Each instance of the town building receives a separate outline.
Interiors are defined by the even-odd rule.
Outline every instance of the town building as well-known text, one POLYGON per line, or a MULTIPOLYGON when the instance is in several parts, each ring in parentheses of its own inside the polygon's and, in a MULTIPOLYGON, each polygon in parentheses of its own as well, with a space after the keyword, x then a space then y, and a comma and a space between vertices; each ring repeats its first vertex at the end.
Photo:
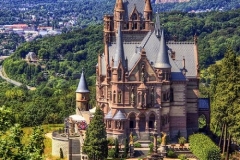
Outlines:
MULTIPOLYGON (((104 52, 98 56, 98 63, 96 66, 96 97, 97 105, 104 111, 106 128, 108 136, 123 138, 127 136, 132 132, 140 139, 149 139, 150 134, 155 127, 158 133, 163 132, 167 133, 172 138, 176 137, 179 133, 183 136, 186 137, 194 132, 198 131, 198 118, 201 113, 198 106, 199 78, 198 52, 197 43, 197 37, 193 36, 193 42, 188 42, 166 41, 164 34, 164 28, 161 27, 158 14, 156 14, 156 23, 152 22, 154 16, 150 0, 116 0, 116 2, 113 15, 104 15, 104 52)), ((83 72, 76 93, 76 113, 90 120, 89 104, 89 92, 83 72)))

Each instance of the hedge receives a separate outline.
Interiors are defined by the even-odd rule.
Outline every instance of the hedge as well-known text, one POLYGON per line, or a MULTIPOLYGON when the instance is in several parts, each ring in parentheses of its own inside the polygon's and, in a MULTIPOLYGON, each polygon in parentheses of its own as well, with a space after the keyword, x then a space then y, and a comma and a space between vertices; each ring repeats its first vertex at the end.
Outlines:
POLYGON ((197 157, 202 160, 221 160, 220 149, 218 146, 216 146, 214 142, 207 136, 203 134, 194 134, 189 137, 190 149, 193 154, 197 157))

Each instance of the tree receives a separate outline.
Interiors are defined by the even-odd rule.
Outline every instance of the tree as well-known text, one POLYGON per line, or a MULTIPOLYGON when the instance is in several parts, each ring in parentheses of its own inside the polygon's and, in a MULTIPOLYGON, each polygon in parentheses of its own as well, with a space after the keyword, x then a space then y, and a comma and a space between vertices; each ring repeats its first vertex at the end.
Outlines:
MULTIPOLYGON (((240 129, 239 122, 240 118, 239 114, 240 112, 239 105, 240 93, 239 95, 240 87, 240 82, 239 67, 240 63, 232 49, 228 48, 228 49, 222 61, 218 64, 213 65, 211 72, 214 75, 210 86, 211 88, 211 96, 213 113, 212 116, 215 122, 219 123, 222 127, 223 142, 223 155, 225 151, 227 139, 230 141, 231 137, 240 138, 235 132, 240 129)), ((228 159, 229 145, 228 142, 227 150, 227 154, 226 159, 228 159)), ((221 145, 221 140, 219 144, 221 145)))
POLYGON ((39 153, 39 157, 40 156, 44 153, 44 139, 45 139, 44 135, 43 128, 39 126, 36 127, 35 126, 33 132, 30 137, 30 142, 27 148, 28 153, 39 153))
POLYGON ((97 108, 93 118, 90 123, 87 129, 86 134, 86 138, 84 142, 83 151, 83 152, 87 154, 90 159, 98 160, 102 160, 105 158, 107 158, 108 152, 108 145, 105 126, 104 121, 104 115, 102 110, 98 107, 97 108))
POLYGON ((114 155, 115 158, 118 158, 119 156, 119 143, 117 138, 116 137, 115 142, 114 155))
POLYGON ((5 131, 9 129, 11 125, 12 127, 13 123, 14 125, 15 119, 13 112, 12 113, 11 109, 7 108, 3 106, 4 107, 0 107, 0 116, 1 114, 0 123, 0 133, 5 131))
POLYGON ((124 153, 123 157, 126 158, 128 157, 129 147, 129 142, 127 138, 125 140, 124 149, 124 153))

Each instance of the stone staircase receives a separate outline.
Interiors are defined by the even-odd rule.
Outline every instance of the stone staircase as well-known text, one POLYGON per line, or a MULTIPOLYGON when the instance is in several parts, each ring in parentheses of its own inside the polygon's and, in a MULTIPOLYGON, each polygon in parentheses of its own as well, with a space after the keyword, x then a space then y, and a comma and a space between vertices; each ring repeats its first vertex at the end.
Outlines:
POLYGON ((140 143, 142 147, 148 147, 151 142, 150 140, 150 136, 149 132, 139 132, 138 142, 140 143))
POLYGON ((145 140, 143 141, 150 140, 150 136, 149 132, 139 132, 139 138, 137 139, 141 140, 145 140))

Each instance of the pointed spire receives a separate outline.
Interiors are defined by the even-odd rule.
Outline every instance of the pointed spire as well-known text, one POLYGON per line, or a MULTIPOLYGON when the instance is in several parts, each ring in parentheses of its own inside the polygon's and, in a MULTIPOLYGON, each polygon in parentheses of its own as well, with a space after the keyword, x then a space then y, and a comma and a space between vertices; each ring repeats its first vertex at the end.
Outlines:
POLYGON ((82 71, 80 79, 77 90, 76 91, 76 92, 83 93, 88 93, 89 92, 86 80, 84 75, 83 68, 82 71))
POLYGON ((121 0, 117 0, 117 10, 123 10, 123 1, 121 0))
POLYGON ((164 36, 164 30, 162 30, 161 38, 160 43, 159 53, 158 53, 155 65, 155 68, 171 68, 171 66, 169 62, 168 50, 166 44, 164 36))
POLYGON ((150 0, 145 0, 145 6, 144 11, 152 11, 152 9, 151 5, 150 0))
POLYGON ((156 12, 156 16, 155 29, 155 33, 158 38, 162 37, 161 36, 161 32, 160 34, 161 29, 160 24, 159 16, 158 12, 156 12))
POLYGON ((123 67, 125 63, 123 62, 125 62, 124 59, 123 49, 122 38, 121 26, 119 24, 116 38, 116 46, 117 44, 116 49, 116 51, 114 61, 114 66, 112 67, 117 68, 119 64, 119 62, 121 62, 123 63, 123 67))

